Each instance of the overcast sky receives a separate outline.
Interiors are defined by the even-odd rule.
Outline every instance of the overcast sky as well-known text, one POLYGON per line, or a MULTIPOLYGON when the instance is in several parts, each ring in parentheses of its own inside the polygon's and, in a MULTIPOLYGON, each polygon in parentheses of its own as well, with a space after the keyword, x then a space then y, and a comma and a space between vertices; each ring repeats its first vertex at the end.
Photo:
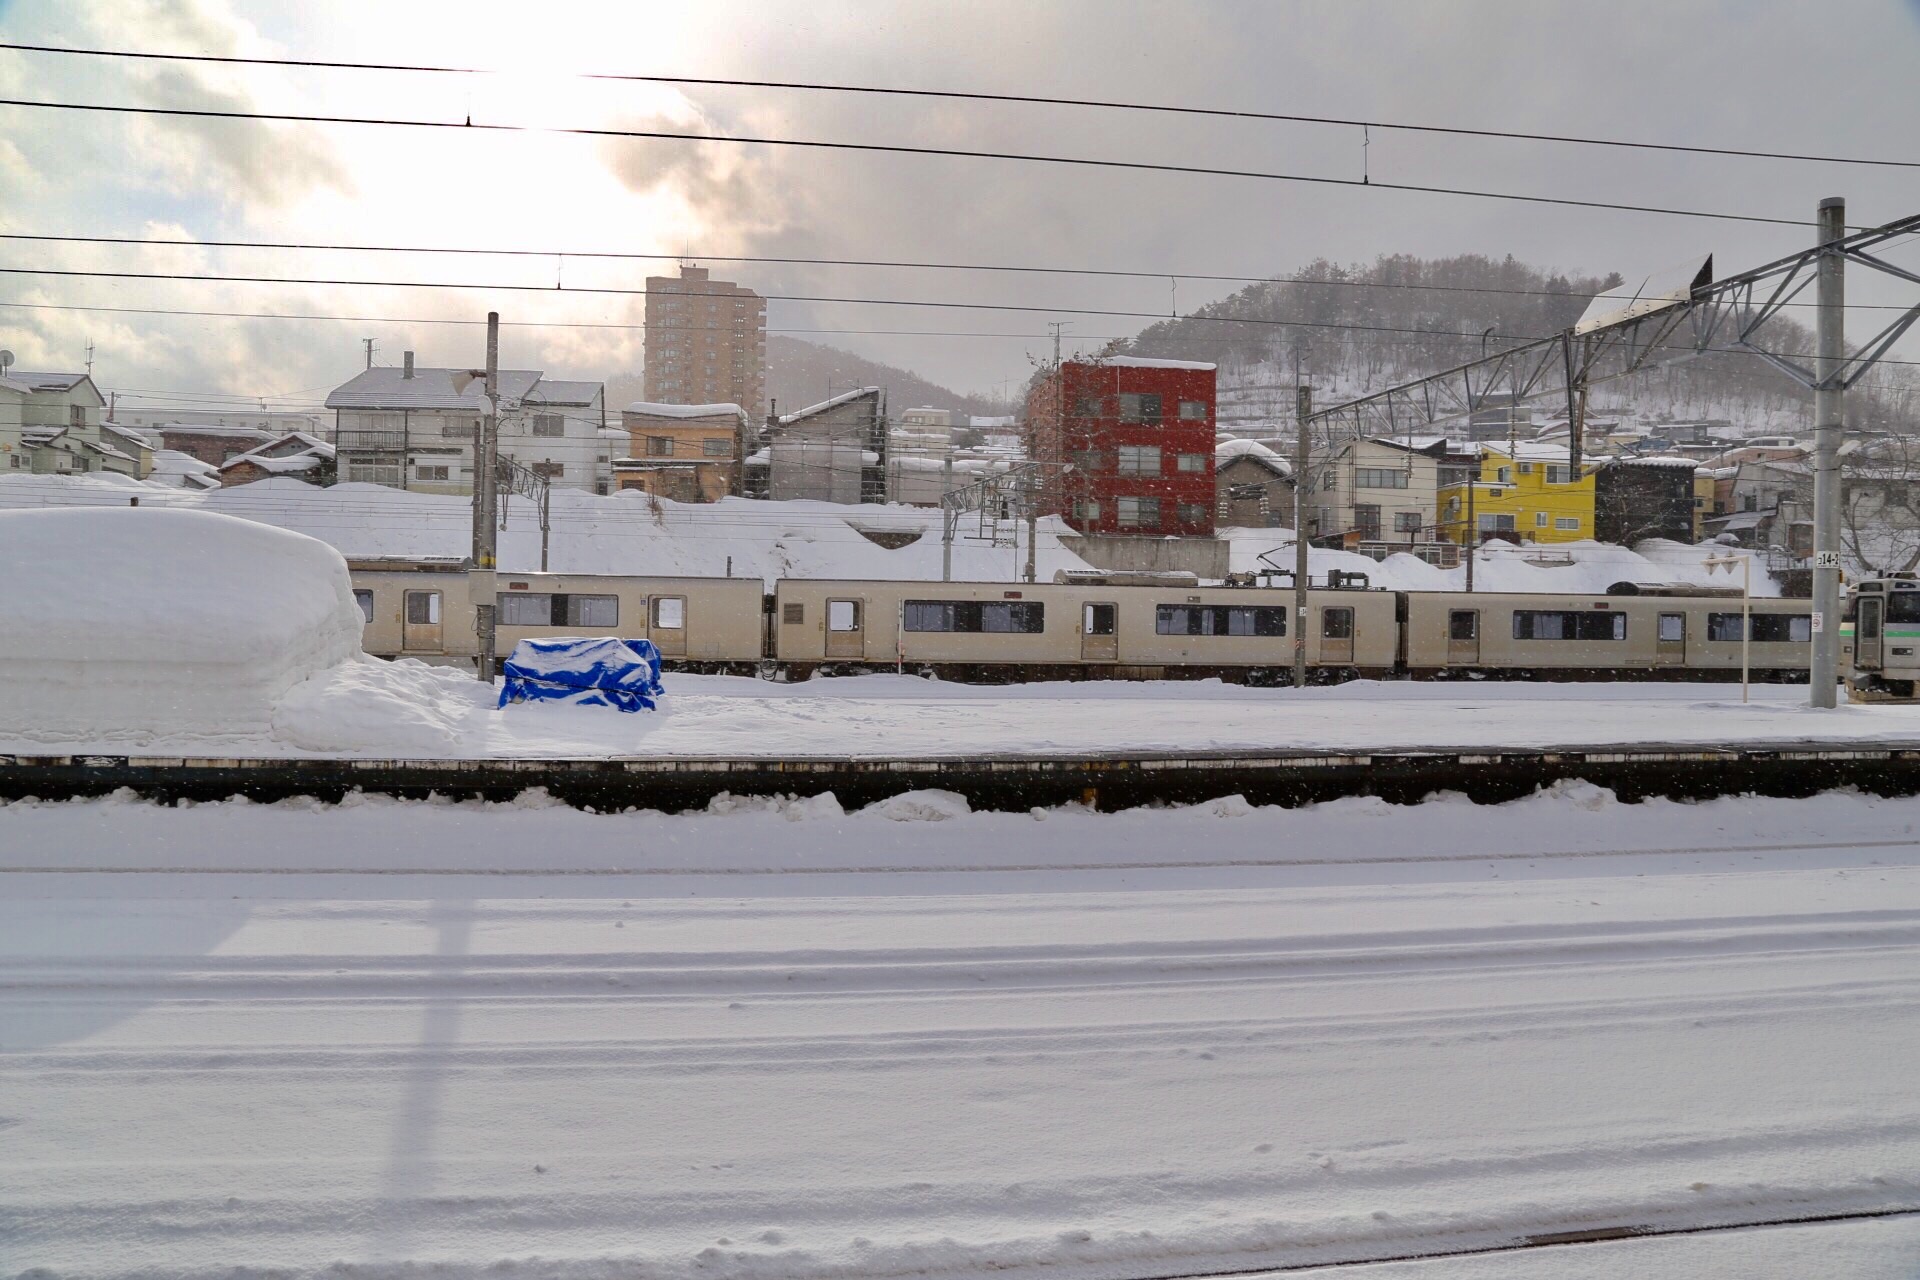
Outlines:
MULTIPOLYGON (((798 92, 613 85, 575 78, 583 70, 821 81, 1102 98, 1920 160, 1920 1, 1551 3, 1157 3, 1000 0, 566 5, 0 0, 0 39, 25 43, 502 68, 496 77, 241 68, 0 52, 4 97, 702 132, 1037 152, 1357 178, 1363 139, 1351 128, 798 92)), ((717 144, 101 115, 0 107, 0 230, 510 249, 902 259, 1230 274, 1282 274, 1316 257, 1363 262, 1385 252, 1510 254, 1548 268, 1633 275, 1709 250, 1724 273, 1800 248, 1811 229, 1229 178, 717 144)), ((479 328, 418 322, 429 317, 638 326, 640 298, 429 288, 81 280, 6 275, 0 302, 364 316, 350 321, 173 317, 0 307, 0 338, 24 367, 79 368, 92 341, 97 382, 128 393, 243 393, 311 403, 359 369, 366 336, 386 362, 469 365, 482 358, 479 328)), ((1699 157, 1374 130, 1367 162, 1373 179, 1810 219, 1820 196, 1846 194, 1856 224, 1920 212, 1920 170, 1699 157)), ((0 243, 0 265, 444 282, 636 287, 663 263, 0 243)), ((904 366, 965 391, 1002 392, 1050 345, 1042 315, 772 301, 768 325, 904 366)), ((763 293, 1185 311, 1232 285, 880 269, 715 266, 763 293)), ((641 367, 638 328, 516 327, 506 331, 504 362, 594 380, 641 367)), ((1145 322, 1086 316, 1070 320, 1068 348, 1131 332, 1145 322)))

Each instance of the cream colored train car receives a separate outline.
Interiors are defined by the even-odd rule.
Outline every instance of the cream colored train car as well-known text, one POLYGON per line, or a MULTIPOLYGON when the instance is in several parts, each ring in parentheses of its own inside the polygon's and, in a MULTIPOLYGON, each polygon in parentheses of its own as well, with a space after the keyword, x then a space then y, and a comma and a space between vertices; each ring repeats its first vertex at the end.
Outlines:
MULTIPOLYGON (((764 590, 758 579, 579 575, 501 572, 496 575, 496 654, 505 658, 521 639, 581 635, 651 639, 668 668, 688 670, 754 670, 762 659, 764 644, 764 590)), ((477 650, 474 608, 466 572, 438 565, 405 567, 389 562, 351 562, 356 597, 367 620, 363 643, 369 654, 471 663, 477 650)))
MULTIPOLYGON (((1014 677, 1083 676, 1119 678, 1213 675, 1244 679, 1279 678, 1292 661, 1291 591, 1250 588, 814 580, 782 579, 776 586, 771 627, 774 659, 796 677, 815 669, 865 667, 1014 677)), ((1322 675, 1390 674, 1398 647, 1394 596, 1384 592, 1322 590, 1309 593, 1308 663, 1322 675)))
MULTIPOLYGON (((1499 674, 1553 673, 1605 677, 1723 678, 1741 667, 1742 610, 1739 599, 1653 595, 1616 596, 1415 592, 1403 595, 1404 670, 1415 678, 1472 671, 1499 674)), ((1811 618, 1809 601, 1768 599, 1752 601, 1753 635, 1749 660, 1756 679, 1803 679, 1810 661, 1811 618)))

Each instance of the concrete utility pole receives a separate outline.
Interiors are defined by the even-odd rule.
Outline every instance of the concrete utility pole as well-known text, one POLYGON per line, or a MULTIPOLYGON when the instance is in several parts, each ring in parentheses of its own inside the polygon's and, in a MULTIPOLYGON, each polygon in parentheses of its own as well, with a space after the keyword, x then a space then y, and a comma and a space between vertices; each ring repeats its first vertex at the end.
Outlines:
MULTIPOLYGON (((1840 562, 1838 453, 1844 426, 1844 392, 1839 381, 1846 358, 1844 323, 1844 255, 1836 251, 1822 254, 1817 268, 1815 394, 1814 543, 1810 706, 1830 709, 1836 705, 1840 562)), ((1840 196, 1821 199, 1818 208, 1818 240, 1824 247, 1845 238, 1845 201, 1840 196)))
POLYGON ((1294 464, 1295 494, 1294 642, 1293 651, 1293 685, 1300 689, 1306 684, 1306 637, 1308 612, 1307 595, 1309 572, 1308 544, 1305 531, 1303 490, 1306 486, 1309 461, 1309 420, 1311 413, 1311 387, 1301 380, 1296 387, 1296 409, 1297 429, 1294 464))
POLYGON ((477 641, 477 677, 491 685, 495 672, 496 618, 496 468, 497 461, 499 313, 488 313, 485 384, 488 406, 474 448, 473 525, 472 568, 470 572, 470 596, 476 607, 475 626, 477 641))
POLYGON ((370 369, 372 363, 375 338, 363 338, 363 343, 365 350, 365 368, 370 369))
POLYGON ((1479 541, 1477 525, 1476 496, 1479 481, 1480 457, 1476 452, 1473 470, 1470 474, 1468 488, 1466 541, 1467 554, 1465 580, 1465 590, 1471 594, 1474 589, 1474 567, 1479 541))

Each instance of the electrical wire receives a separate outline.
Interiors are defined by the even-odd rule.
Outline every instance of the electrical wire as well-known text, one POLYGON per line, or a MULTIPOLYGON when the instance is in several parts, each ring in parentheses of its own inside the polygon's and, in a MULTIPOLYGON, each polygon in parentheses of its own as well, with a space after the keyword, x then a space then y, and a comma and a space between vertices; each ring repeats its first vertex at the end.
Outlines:
MULTIPOLYGON (((171 238, 0 232, 0 240, 159 247, 482 256, 726 263, 737 265, 785 265, 1080 276, 1098 278, 1250 284, 1279 284, 1379 290, 1396 290, 1570 299, 1583 296, 1579 292, 1284 276, 1259 276, 1187 272, 916 261, 647 253, 614 251, 583 251, 228 240, 184 240, 171 238)), ((663 297, 737 295, 677 289, 660 292, 663 297)), ((1850 303, 1848 309, 1905 310, 1898 305, 1850 303)), ((1791 301, 1780 305, 1815 308, 1819 303, 1791 301)), ((726 326, 705 326, 716 331, 726 326)))
POLYGON ((1530 194, 1278 172, 1035 153, 675 131, 528 125, 410 118, 333 115, 71 102, 0 98, 0 106, 110 114, 171 116, 185 118, 390 127, 510 134, 719 143, 856 153, 989 160, 1195 176, 1222 177, 1478 199, 1807 228, 1813 225, 1810 220, 1530 194))
MULTIPOLYGON (((925 98, 1008 104, 1055 106, 1320 125, 1730 157, 1920 169, 1920 161, 1669 143, 1380 120, 1183 105, 970 91, 921 89, 836 83, 617 73, 579 73, 575 78, 587 80, 925 98)), ((0 49, 62 55, 298 68, 465 75, 499 75, 499 70, 426 64, 403 64, 154 52, 6 43, 0 49)))

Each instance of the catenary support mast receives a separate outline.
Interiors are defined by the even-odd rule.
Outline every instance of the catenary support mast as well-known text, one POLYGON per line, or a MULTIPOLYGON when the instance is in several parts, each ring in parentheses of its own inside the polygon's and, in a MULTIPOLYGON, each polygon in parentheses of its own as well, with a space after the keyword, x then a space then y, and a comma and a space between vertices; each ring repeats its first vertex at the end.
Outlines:
POLYGON ((1839 449, 1844 426, 1844 367, 1846 356, 1844 325, 1844 254, 1828 247, 1846 238, 1844 198, 1828 197, 1818 207, 1818 239, 1824 251, 1817 265, 1815 403, 1813 620, 1810 706, 1829 709, 1836 705, 1840 562, 1839 513, 1839 449))
POLYGON ((1297 431, 1294 462, 1295 530, 1293 685, 1297 688, 1305 687, 1306 679, 1306 659, 1307 595, 1309 576, 1308 544, 1305 531, 1305 501, 1303 495, 1307 482, 1310 448, 1309 425, 1311 414, 1311 388, 1302 380, 1296 387, 1296 409, 1297 431))

